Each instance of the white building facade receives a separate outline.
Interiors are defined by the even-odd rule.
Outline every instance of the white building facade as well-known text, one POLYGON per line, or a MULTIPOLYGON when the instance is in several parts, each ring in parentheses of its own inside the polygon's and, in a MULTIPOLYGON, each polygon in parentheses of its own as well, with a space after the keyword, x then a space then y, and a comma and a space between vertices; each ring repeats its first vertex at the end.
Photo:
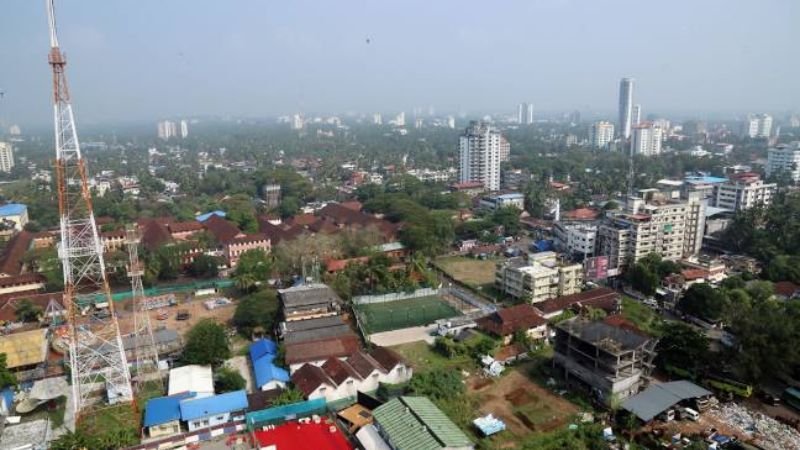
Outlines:
POLYGON ((631 153, 646 156, 652 156, 659 155, 661 152, 663 137, 663 129, 654 126, 652 123, 643 123, 633 128, 631 144, 631 153))
POLYGON ((598 149, 608 149, 610 144, 614 138, 614 132, 615 128, 613 123, 606 121, 600 121, 592 124, 590 128, 590 142, 592 147, 598 149))
POLYGON ((791 178, 794 183, 800 182, 800 140, 787 145, 779 145, 774 148, 770 148, 768 152, 768 160, 766 168, 766 176, 770 177, 781 172, 787 173, 791 178))
POLYGON ((764 183, 758 174, 752 173, 744 173, 731 176, 728 182, 720 184, 715 188, 715 203, 716 207, 734 211, 745 210, 760 205, 770 205, 777 190, 777 183, 764 183))
POLYGON ((13 149, 10 143, 4 142, 0 142, 0 171, 7 173, 11 171, 14 166, 14 160, 13 149))
POLYGON ((502 136, 498 130, 484 123, 472 122, 460 138, 459 143, 459 179, 460 183, 471 182, 481 182, 486 190, 495 191, 500 189, 500 173, 502 136))

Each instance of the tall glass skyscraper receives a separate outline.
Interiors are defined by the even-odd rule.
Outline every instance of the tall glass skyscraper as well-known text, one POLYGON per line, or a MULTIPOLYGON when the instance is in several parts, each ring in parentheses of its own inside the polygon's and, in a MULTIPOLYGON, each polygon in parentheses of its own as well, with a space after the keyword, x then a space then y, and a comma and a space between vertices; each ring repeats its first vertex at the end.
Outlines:
POLYGON ((631 134, 633 99, 634 78, 624 78, 620 80, 619 97, 619 118, 617 130, 618 136, 624 139, 628 139, 631 134))

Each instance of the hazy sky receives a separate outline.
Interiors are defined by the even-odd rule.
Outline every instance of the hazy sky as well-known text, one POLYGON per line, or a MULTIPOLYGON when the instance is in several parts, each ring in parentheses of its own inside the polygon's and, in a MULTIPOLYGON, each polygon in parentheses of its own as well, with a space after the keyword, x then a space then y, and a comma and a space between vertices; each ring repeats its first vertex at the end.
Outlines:
MULTIPOLYGON (((295 112, 390 111, 435 105, 438 111, 513 111, 518 101, 534 101, 538 110, 616 110, 618 78, 632 75, 637 81, 635 102, 643 104, 643 114, 660 111, 788 110, 800 107, 800 25, 800 0, 670 0, 658 2, 615 0, 450 1, 446 0, 365 1, 227 0, 57 0, 60 43, 68 58, 67 72, 79 121, 154 120, 164 117, 215 114, 263 116, 295 112)), ((47 28, 44 0, 0 0, 0 89, 6 92, 0 103, 0 117, 10 122, 45 123, 51 120, 47 28)))

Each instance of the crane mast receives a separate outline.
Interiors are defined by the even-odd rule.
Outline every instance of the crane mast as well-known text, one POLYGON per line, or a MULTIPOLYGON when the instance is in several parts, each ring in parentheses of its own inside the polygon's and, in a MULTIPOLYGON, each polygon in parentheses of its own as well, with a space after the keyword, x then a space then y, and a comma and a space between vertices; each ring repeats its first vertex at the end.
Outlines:
POLYGON ((106 274, 103 252, 92 207, 92 200, 87 180, 86 165, 81 153, 65 72, 66 60, 60 49, 56 29, 56 19, 53 0, 46 0, 50 37, 49 63, 53 74, 53 90, 57 188, 60 214, 60 241, 58 251, 63 267, 64 299, 67 321, 73 411, 78 418, 86 408, 105 402, 112 404, 133 401, 129 369, 106 274))

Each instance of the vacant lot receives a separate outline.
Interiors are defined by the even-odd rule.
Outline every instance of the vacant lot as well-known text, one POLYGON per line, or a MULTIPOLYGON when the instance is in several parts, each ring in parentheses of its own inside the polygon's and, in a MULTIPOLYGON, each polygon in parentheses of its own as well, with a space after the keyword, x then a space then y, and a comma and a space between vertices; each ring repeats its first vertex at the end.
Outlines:
POLYGON ((459 370, 463 369, 470 371, 476 369, 476 363, 468 356, 463 356, 448 358, 434 351, 432 347, 423 341, 409 343, 390 347, 403 356, 411 365, 417 371, 424 371, 437 369, 441 368, 459 370))
POLYGON ((445 301, 436 296, 418 298, 381 303, 377 303, 357 306, 358 310, 363 313, 365 321, 364 326, 370 334, 429 324, 439 319, 453 317, 459 315, 458 311, 445 301))
POLYGON ((527 365, 523 365, 508 370, 510 372, 495 380, 479 379, 472 383, 468 392, 470 396, 476 398, 481 406, 479 412, 484 415, 490 413, 503 420, 507 424, 508 430, 491 439, 500 446, 505 447, 514 445, 507 445, 519 440, 530 433, 542 433, 562 428, 578 410, 576 406, 563 398, 556 395, 532 381, 526 374, 528 370, 527 365))
POLYGON ((456 256, 436 259, 435 264, 437 265, 452 278, 475 288, 494 284, 495 262, 492 260, 482 260, 464 257, 456 256))

